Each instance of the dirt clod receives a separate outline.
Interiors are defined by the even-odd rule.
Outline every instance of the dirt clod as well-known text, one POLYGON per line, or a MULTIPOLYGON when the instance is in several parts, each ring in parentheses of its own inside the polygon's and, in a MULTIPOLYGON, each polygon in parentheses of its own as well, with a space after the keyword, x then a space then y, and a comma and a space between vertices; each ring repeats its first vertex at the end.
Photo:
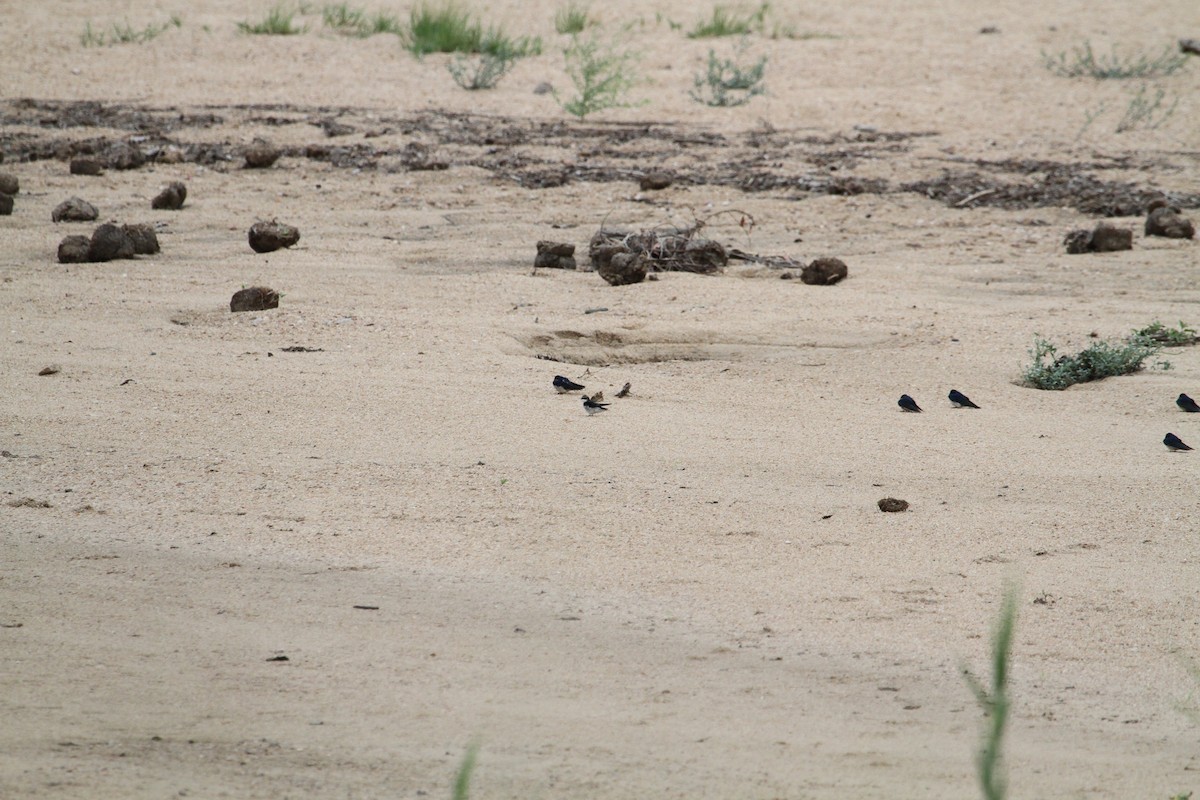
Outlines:
POLYGON ((165 189, 152 199, 151 205, 152 209, 178 210, 182 207, 186 199, 187 191, 185 184, 179 181, 173 181, 165 189))
POLYGON ((250 246, 256 253, 265 253, 292 246, 297 243, 301 235, 297 228, 276 221, 255 223, 250 229, 248 237, 250 246))
POLYGON ((268 142, 261 140, 257 140, 245 149, 243 156, 245 167, 259 169, 271 167, 280 156, 282 152, 268 142))
POLYGON ((114 224, 107 223, 99 226, 94 232, 89 243, 88 260, 92 262, 105 262, 120 258, 132 258, 136 252, 133 240, 122 228, 114 224))
POLYGON ((645 280, 647 272, 646 260, 642 254, 630 252, 626 250, 617 250, 609 255, 607 259, 601 259, 596 265, 596 270, 605 281, 614 286, 633 284, 645 280))
POLYGON ((126 142, 114 142, 103 152, 104 160, 110 168, 118 170, 127 170, 139 168, 146 163, 146 156, 140 149, 126 142))
POLYGON ((83 263, 89 261, 89 252, 90 240, 88 236, 80 235, 72 235, 64 238, 58 246, 57 255, 59 263, 83 263))
POLYGON ((10 173, 0 172, 0 194, 15 195, 19 193, 19 182, 18 178, 10 173))
POLYGON ((105 170, 103 165, 97 159, 86 157, 78 157, 71 160, 69 170, 72 175, 98 176, 104 174, 105 170))
POLYGON ((124 224, 123 230, 133 242, 135 254, 155 254, 161 251, 155 229, 152 225, 145 223, 124 224))
POLYGON ((1195 237, 1195 226, 1190 220, 1182 216, 1180 209, 1171 206, 1164 201, 1160 200, 1152 203, 1144 227, 1144 235, 1149 236, 1156 236, 1170 238, 1191 239, 1195 237))
POLYGON ((674 182, 674 178, 670 173, 662 171, 653 171, 642 177, 639 185, 642 190, 661 190, 667 188, 674 182))
POLYGON ((39 376, 47 376, 56 374, 61 371, 60 367, 56 365, 48 365, 50 366, 43 367, 38 373, 39 376))
POLYGON ((1179 39, 1179 45, 1181 52, 1189 54, 1200 55, 1200 39, 1185 39, 1179 39))
POLYGON ((800 278, 803 283, 811 285, 833 285, 848 276, 848 266, 838 258, 819 258, 803 268, 800 278))
POLYGON ((280 296, 275 290, 265 287, 248 287, 235 292, 230 301, 230 312, 238 312, 255 311, 278 308, 280 296))
POLYGON ((879 500, 877 504, 881 511, 891 513, 906 511, 909 507, 909 503, 905 500, 887 497, 879 500))
POLYGON ((78 197, 72 197, 57 205, 52 211, 52 222, 93 221, 98 218, 98 210, 90 203, 78 197))
POLYGON ((534 263, 534 268, 553 268, 573 270, 577 268, 577 264, 574 255, 576 247, 573 243, 559 243, 541 239, 536 245, 537 252, 534 263))
POLYGON ((12 214, 14 207, 14 200, 12 196, 8 194, 0 192, 0 216, 7 216, 12 214))
POLYGON ((1118 228, 1110 223, 1101 221, 1093 230, 1079 229, 1071 231, 1063 238, 1067 254, 1079 254, 1093 252, 1110 252, 1132 249, 1132 229, 1118 228))

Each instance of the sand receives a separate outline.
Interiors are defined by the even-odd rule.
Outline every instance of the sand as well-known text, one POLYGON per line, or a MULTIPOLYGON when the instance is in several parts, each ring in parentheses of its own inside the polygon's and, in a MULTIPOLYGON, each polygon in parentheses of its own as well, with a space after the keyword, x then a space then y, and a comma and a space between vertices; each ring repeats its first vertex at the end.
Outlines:
POLYGON ((959 673, 964 664, 988 677, 991 634, 1007 586, 1017 599, 1007 763, 1012 797, 1163 798, 1199 789, 1198 657, 1199 455, 1170 453, 1159 443, 1168 430, 1200 447, 1200 423, 1173 406, 1180 391, 1200 398, 1200 349, 1170 349, 1170 367, 1044 393, 1018 384, 1036 334, 1072 351, 1156 321, 1200 323, 1196 242, 1143 238, 1137 215, 1110 220, 1136 231, 1132 252, 1066 256, 1061 237, 1100 218, 1073 207, 954 207, 907 190, 841 195, 696 183, 641 193, 636 178, 524 187, 447 137, 469 112, 522 133, 563 125, 560 138, 498 146, 577 167, 616 158, 685 175, 752 152, 756 131, 783 160, 747 168, 905 184, 1015 158, 1094 166, 1096 177, 1174 193, 1200 192, 1197 65, 1154 83, 1180 102, 1159 127, 1114 131, 1138 83, 1054 77, 1040 59, 1083 42, 1157 52, 1200 26, 1193 3, 865 3, 777 10, 800 39, 751 39, 751 52, 769 55, 768 94, 739 109, 707 109, 686 96, 711 44, 682 35, 706 8, 612 2, 595 13, 642 53, 639 104, 572 122, 536 84, 568 89, 551 2, 490 4, 488 19, 547 40, 491 93, 457 90, 438 55, 414 61, 390 35, 353 40, 314 26, 297 38, 240 36, 235 23, 265 15, 268 5, 224 0, 89 5, 8 3, 0 36, 8 61, 0 105, 9 155, 0 167, 21 180, 15 214, 0 219, 1 362, 0 797, 447 797, 467 746, 478 743, 476 797, 962 798, 977 792, 974 762, 984 717, 959 673), (710 236, 747 252, 844 259, 849 279, 819 288, 740 262, 718 277, 666 272, 658 281, 611 288, 594 273, 531 269, 539 238, 585 244, 602 223, 643 228, 702 219, 710 236), (69 176, 65 159, 15 160, 22 138, 128 137, 128 129, 40 127, 19 98, 220 117, 172 135, 238 150, 259 136, 295 150, 267 170, 186 162, 69 176), (102 220, 158 223, 161 255, 101 264, 56 264, 56 242, 91 225, 49 222, 52 207, 76 194, 99 206, 102 220), (302 156, 305 145, 393 148, 417 143, 448 162, 446 171, 347 167, 302 156), (81 48, 83 24, 163 22, 175 12, 183 24, 144 44, 81 48), (301 228, 296 248, 258 256, 245 243, 252 222, 275 218, 301 228), (605 392, 611 408, 593 417, 550 387, 556 373, 605 392), (258 284, 284 294, 278 310, 230 314, 231 293, 258 284), (151 211, 149 199, 173 179, 189 186, 182 211, 151 211), (356 132, 330 139, 315 122, 336 116, 356 132), (891 495, 911 502, 906 513, 881 514, 875 501, 891 495), (951 409, 949 389, 965 391, 982 409, 951 409), (834 171, 805 159, 845 149, 834 171), (919 416, 896 408, 903 392, 925 407, 919 416), (679 142, 721 135, 712 151, 679 142), (616 130, 655 132, 612 144, 616 130))

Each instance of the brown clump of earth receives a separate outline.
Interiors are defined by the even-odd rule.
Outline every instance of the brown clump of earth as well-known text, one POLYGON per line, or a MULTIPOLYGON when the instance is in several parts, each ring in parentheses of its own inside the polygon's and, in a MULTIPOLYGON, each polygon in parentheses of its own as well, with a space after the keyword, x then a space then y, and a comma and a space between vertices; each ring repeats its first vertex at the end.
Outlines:
POLYGON ((1064 238, 1067 254, 1079 254, 1093 252, 1112 252, 1132 249, 1132 230, 1124 228, 1119 228, 1107 222, 1101 221, 1093 230, 1079 229, 1069 232, 1064 238))
POLYGON ((574 255, 576 247, 573 243, 559 243, 541 239, 536 245, 537 252, 534 263, 534 268, 552 268, 573 270, 578 268, 574 255))
POLYGON ((280 296, 276 291, 267 287, 248 287, 235 292, 230 301, 230 312, 240 312, 264 310, 278 308, 280 296))
POLYGON ((281 150, 275 147, 268 142, 261 140, 256 140, 243 153, 245 168, 261 169, 271 167, 281 155, 281 150))
POLYGON ((0 192, 0 216, 7 216, 12 214, 14 207, 14 200, 12 196, 8 194, 0 192))
POLYGON ((890 513, 903 512, 909 508, 909 503, 903 499, 889 498, 880 499, 877 504, 881 511, 890 513))
POLYGON ((57 205, 52 211, 52 221, 56 223, 64 221, 71 222, 83 222, 94 221, 98 216, 98 211, 94 205, 78 197, 72 197, 57 205))
POLYGON ((300 237, 299 231, 296 227, 274 221, 255 223, 249 230, 248 238, 250 247, 257 253, 265 253, 292 246, 297 243, 300 237))
POLYGON ((88 257, 90 242, 89 237, 84 235, 71 235, 64 238, 57 247, 57 258, 60 263, 83 263, 90 261, 88 257))
POLYGON ((1159 199, 1151 203, 1144 227, 1144 235, 1149 236, 1156 236, 1170 238, 1192 239, 1195 235, 1195 228, 1192 222, 1181 215, 1181 210, 1168 204, 1166 200, 1159 199))
POLYGON ((98 160, 88 157, 79 157, 71 159, 69 167, 70 174, 75 175, 96 176, 103 175, 105 171, 104 166, 98 160))
POLYGON ((848 276, 848 269, 846 264, 838 258, 819 258, 803 268, 800 278, 803 283, 811 285, 833 285, 848 276))
POLYGON ((19 193, 19 182, 18 178, 10 173, 0 172, 0 194, 15 195, 19 193))
POLYGON ((148 255, 160 252, 160 247, 154 227, 147 223, 123 224, 122 229, 133 243, 135 254, 148 255))
POLYGON ((132 258, 136 252, 135 243, 128 233, 121 227, 110 223, 100 225, 93 233, 88 248, 88 261, 95 262, 104 262, 120 258, 132 258))
POLYGON ((182 207, 186 199, 187 193, 186 185, 178 180, 171 183, 152 199, 151 204, 152 209, 178 210, 182 207))

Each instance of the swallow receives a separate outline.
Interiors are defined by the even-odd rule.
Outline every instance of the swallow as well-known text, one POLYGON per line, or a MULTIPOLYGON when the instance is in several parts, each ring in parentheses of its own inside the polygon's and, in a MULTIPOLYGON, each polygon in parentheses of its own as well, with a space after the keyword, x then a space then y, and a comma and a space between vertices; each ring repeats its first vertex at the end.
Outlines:
POLYGON ((1193 413, 1200 412, 1200 406, 1190 397, 1186 394, 1180 394, 1176 401, 1176 403, 1183 411, 1193 413))
POLYGON ((910 412, 922 412, 922 410, 915 401, 908 394, 902 394, 899 400, 898 404, 903 411, 910 412))
POLYGON ((584 386, 576 383, 565 377, 560 375, 556 375, 553 380, 553 387, 560 393, 565 393, 579 391, 585 388, 584 386))
POLYGON ((957 390, 953 389, 949 392, 948 398, 955 408, 970 408, 979 409, 980 407, 975 404, 966 396, 957 390))
POLYGON ((1193 448, 1184 443, 1181 439, 1172 433, 1167 433, 1163 440, 1163 444, 1170 450, 1176 452, 1193 450, 1193 448))
POLYGON ((609 404, 603 404, 595 402, 585 394, 582 397, 582 403, 584 409, 589 416, 607 410, 609 404))

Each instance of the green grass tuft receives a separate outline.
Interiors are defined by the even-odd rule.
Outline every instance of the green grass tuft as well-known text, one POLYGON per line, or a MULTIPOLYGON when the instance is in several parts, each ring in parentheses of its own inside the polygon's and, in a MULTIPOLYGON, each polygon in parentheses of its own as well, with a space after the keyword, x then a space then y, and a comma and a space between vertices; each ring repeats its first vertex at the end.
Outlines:
POLYGON ((423 3, 411 10, 409 28, 403 35, 406 48, 419 57, 429 53, 482 53, 520 57, 540 54, 542 50, 541 38, 535 37, 510 38, 499 28, 494 27, 484 30, 481 23, 467 11, 453 3, 448 3, 436 8, 423 3))
POLYGON ((479 747, 478 743, 472 743, 468 748, 461 763, 455 779, 453 794, 453 800, 469 800, 469 789, 471 777, 476 764, 479 747))
POLYGON ((694 75, 694 89, 688 93, 695 100, 711 107, 724 107, 745 105, 753 97, 766 91, 763 82, 768 57, 764 56, 754 63, 745 66, 732 58, 718 59, 714 50, 710 49, 707 62, 707 71, 694 75))
MULTIPOLYGON (((1055 345, 1036 335, 1034 347, 1029 351, 1032 361, 1023 374, 1025 384, 1034 388, 1046 390, 1062 390, 1072 385, 1141 371, 1144 361, 1160 352, 1162 345, 1149 339, 1135 337, 1119 342, 1098 341, 1076 355, 1058 355, 1055 345)), ((1170 366, 1167 362, 1158 362, 1164 369, 1170 366)))
POLYGON ((698 23, 694 29, 686 35, 690 38, 710 38, 739 35, 747 35, 753 32, 762 32, 765 25, 765 18, 769 5, 764 2, 757 10, 747 13, 741 13, 726 6, 718 5, 713 8, 711 17, 698 23))
POLYGON ((447 67, 456 84, 466 90, 493 89, 515 63, 517 57, 507 53, 495 54, 483 53, 472 56, 458 54, 454 60, 447 63, 447 67))
POLYGON ((1161 54, 1154 56, 1143 53, 1120 54, 1114 45, 1109 55, 1097 54, 1088 40, 1081 46, 1073 48, 1070 54, 1065 51, 1052 55, 1042 51, 1043 65, 1054 74, 1063 77, 1090 77, 1098 80, 1139 78, 1145 79, 1170 75, 1182 68, 1187 60, 1187 54, 1176 52, 1168 45, 1161 54))
POLYGON ((1195 345, 1200 339, 1195 329, 1180 320, 1177 328, 1164 326, 1160 321, 1156 320, 1150 324, 1138 330, 1131 332, 1129 340, 1140 340, 1172 347, 1195 345))
POLYGON ((592 113, 613 107, 628 107, 634 104, 625 99, 628 91, 639 82, 635 69, 636 55, 630 51, 618 49, 614 44, 602 43, 595 37, 584 39, 573 37, 571 45, 564 49, 567 72, 576 90, 576 96, 564 103, 555 92, 555 97, 564 110, 581 119, 592 113))
POLYGON ((572 1, 565 6, 559 8, 555 15, 555 29, 557 33, 574 35, 580 33, 593 23, 588 14, 587 6, 572 1))
POLYGON ((992 642, 992 671, 990 691, 966 666, 962 668, 963 677, 983 711, 986 719, 981 748, 977 757, 977 772, 985 800, 1003 800, 1007 793, 1007 784, 1002 772, 1003 741, 1011 708, 1011 699, 1008 686, 1012 644, 1016 621, 1016 590, 1010 587, 1005 594, 992 642))
POLYGON ((237 23, 237 28, 241 33, 255 35, 298 35, 307 32, 307 25, 297 25, 295 21, 298 12, 279 5, 271 9, 263 19, 255 23, 244 21, 237 23))
POLYGON ((94 29, 89 20, 80 38, 83 47, 100 47, 121 44, 138 44, 150 41, 173 27, 178 28, 182 27, 182 18, 174 13, 166 23, 154 24, 152 23, 141 29, 136 29, 127 21, 121 24, 113 23, 107 31, 94 29))

